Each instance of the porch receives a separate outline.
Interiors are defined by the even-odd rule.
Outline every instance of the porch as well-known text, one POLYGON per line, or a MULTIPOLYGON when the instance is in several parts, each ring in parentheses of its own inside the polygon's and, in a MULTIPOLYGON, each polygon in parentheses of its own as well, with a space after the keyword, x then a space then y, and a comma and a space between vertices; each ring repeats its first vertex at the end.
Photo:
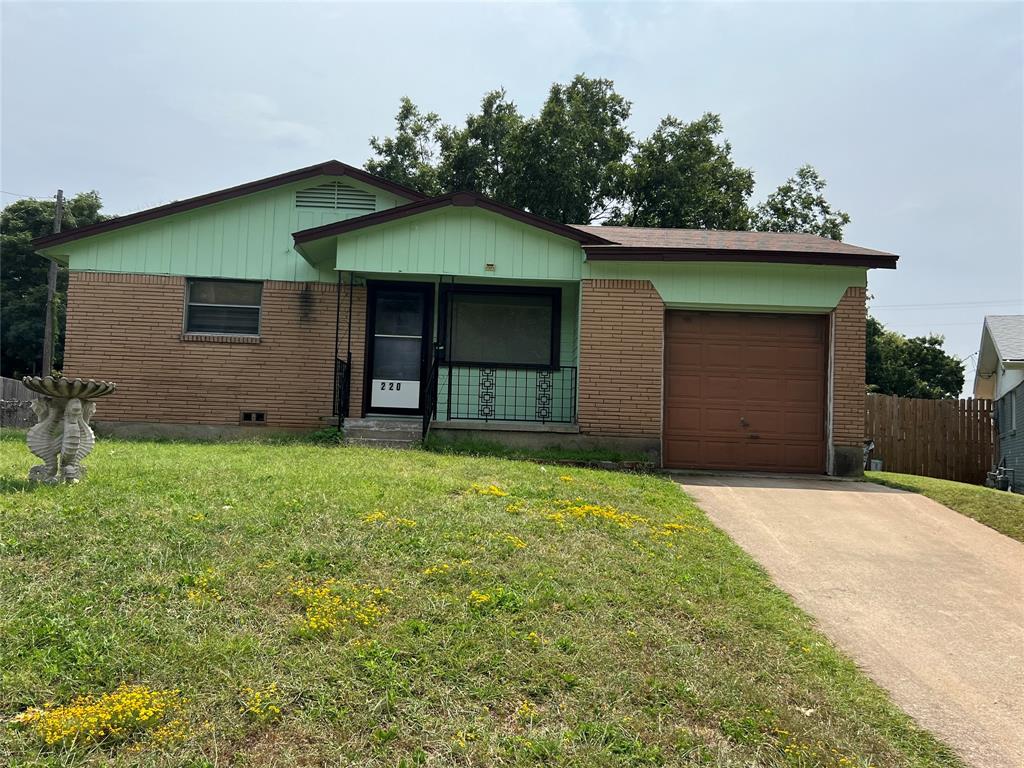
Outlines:
POLYGON ((333 407, 333 419, 360 418, 420 421, 420 433, 425 436, 431 425, 489 430, 551 430, 576 432, 579 287, 578 282, 473 280, 427 275, 402 276, 351 273, 339 279, 333 407))

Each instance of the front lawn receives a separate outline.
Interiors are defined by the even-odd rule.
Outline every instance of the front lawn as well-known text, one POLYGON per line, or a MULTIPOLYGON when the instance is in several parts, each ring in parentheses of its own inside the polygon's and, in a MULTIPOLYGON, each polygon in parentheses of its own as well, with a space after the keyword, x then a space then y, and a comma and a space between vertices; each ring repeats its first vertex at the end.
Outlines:
POLYGON ((1024 495, 973 485, 921 476, 884 472, 865 472, 866 478, 880 484, 921 494, 976 520, 1018 541, 1024 542, 1024 495))
POLYGON ((188 444, 99 441, 84 482, 72 487, 31 487, 22 481, 32 461, 19 434, 7 434, 0 445, 0 751, 10 765, 232 765, 489 766, 493 765, 958 766, 947 750, 918 728, 819 634, 786 596, 669 481, 652 477, 544 467, 533 462, 295 444, 188 444))

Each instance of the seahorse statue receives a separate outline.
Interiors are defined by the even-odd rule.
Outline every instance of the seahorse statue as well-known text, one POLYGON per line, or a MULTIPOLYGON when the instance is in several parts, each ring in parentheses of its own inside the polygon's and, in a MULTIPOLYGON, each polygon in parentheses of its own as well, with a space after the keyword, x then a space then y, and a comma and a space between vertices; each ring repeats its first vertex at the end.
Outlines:
POLYGON ((58 407, 62 401, 48 398, 33 400, 31 406, 38 420, 37 424, 30 429, 27 435, 27 443, 30 451, 45 463, 31 467, 28 479, 48 483, 57 483, 58 459, 61 453, 64 424, 62 417, 63 408, 58 407))
POLYGON ((29 479, 46 483, 77 482, 85 473, 80 461, 94 448, 95 438, 89 423, 97 408, 94 399, 112 394, 118 387, 114 382, 48 376, 44 377, 24 377, 22 381, 27 388, 44 396, 31 404, 39 422, 28 431, 27 440, 30 451, 45 462, 30 469, 29 479))
POLYGON ((60 477, 64 481, 75 482, 84 475, 85 468, 81 466, 81 460, 92 451, 95 443, 94 433, 88 423, 95 410, 95 403, 73 398, 68 400, 64 411, 60 477))

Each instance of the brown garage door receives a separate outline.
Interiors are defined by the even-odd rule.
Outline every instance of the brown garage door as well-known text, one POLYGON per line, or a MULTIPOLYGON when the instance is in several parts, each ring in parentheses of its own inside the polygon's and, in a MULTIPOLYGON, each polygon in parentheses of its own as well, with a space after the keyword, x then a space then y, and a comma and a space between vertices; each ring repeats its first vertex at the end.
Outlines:
POLYGON ((827 317, 818 315, 779 315, 671 310, 666 319, 664 460, 667 467, 800 472, 824 472, 826 459, 825 427, 827 351, 827 317))

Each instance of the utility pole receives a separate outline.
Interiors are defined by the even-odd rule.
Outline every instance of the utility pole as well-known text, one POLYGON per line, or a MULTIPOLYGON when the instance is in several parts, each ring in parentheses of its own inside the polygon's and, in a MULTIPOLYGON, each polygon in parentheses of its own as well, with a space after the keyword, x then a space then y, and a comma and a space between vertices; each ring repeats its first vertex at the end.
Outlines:
MULTIPOLYGON (((53 363, 54 329, 55 320, 54 315, 54 305, 58 272, 57 262, 51 258, 49 263, 44 332, 43 338, 42 373, 43 377, 51 374, 53 363)), ((61 231, 64 198, 62 189, 57 190, 53 228, 55 234, 61 231)))

